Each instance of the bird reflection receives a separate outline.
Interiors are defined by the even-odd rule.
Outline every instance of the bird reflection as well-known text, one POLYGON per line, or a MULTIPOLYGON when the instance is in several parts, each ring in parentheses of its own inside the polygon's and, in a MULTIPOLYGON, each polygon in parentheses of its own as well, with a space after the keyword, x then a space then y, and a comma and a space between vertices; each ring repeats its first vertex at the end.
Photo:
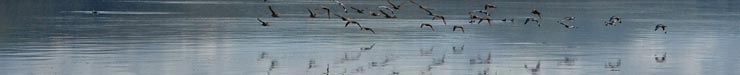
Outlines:
POLYGON ((370 47, 366 47, 360 48, 362 51, 371 50, 372 50, 372 49, 375 45, 375 43, 373 43, 370 47))
POLYGON ((462 54, 464 49, 464 45, 463 45, 458 48, 454 46, 452 48, 453 50, 453 54, 462 54))
POLYGON ((661 63, 665 62, 666 58, 666 54, 668 53, 663 53, 663 55, 661 56, 656 55, 658 54, 654 55, 656 57, 654 58, 656 62, 661 63))
POLYGON ((620 68, 618 67, 621 66, 621 59, 617 59, 616 62, 608 62, 605 64, 605 68, 610 69, 610 71, 618 71, 620 70, 616 68, 620 68))

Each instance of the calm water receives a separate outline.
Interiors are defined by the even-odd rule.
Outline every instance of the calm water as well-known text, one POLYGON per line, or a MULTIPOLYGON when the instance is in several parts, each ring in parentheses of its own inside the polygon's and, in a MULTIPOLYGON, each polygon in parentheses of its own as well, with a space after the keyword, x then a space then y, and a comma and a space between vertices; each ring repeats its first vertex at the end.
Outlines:
MULTIPOLYGON (((180 1, 106 0, 10 0, 0 2, 0 75, 268 75, 324 75, 328 65, 331 75, 386 75, 396 71, 402 75, 420 75, 424 74, 445 75, 474 75, 487 70, 489 74, 512 75, 737 75, 740 61, 739 38, 740 2, 732 0, 607 0, 603 1, 587 0, 442 0, 417 0, 432 9, 435 13, 446 16, 449 21, 449 26, 433 19, 417 7, 409 3, 396 12, 399 18, 391 19, 352 12, 344 14, 336 4, 329 0, 273 0, 266 3, 260 0, 180 1), (365 26, 374 28, 377 34, 373 34, 355 27, 343 27, 344 22, 335 17, 328 19, 321 13, 318 18, 309 18, 305 8, 316 8, 328 5, 335 13, 350 16, 365 26), (516 23, 495 21, 493 26, 467 23, 467 11, 482 9, 483 5, 491 2, 497 5, 497 9, 491 11, 493 19, 514 18, 516 23), (523 25, 523 20, 528 17, 532 7, 543 12, 542 28, 533 24, 523 25), (555 22, 566 16, 576 17, 572 23, 580 28, 568 30, 555 22), (625 21, 617 26, 603 26, 604 22, 612 15, 621 16, 625 21), (273 6, 282 14, 280 18, 269 17, 268 4, 273 6), (668 34, 652 30, 656 24, 668 25, 668 34), (532 66, 541 61, 541 68, 536 73, 527 69, 523 65, 532 66), (452 32, 452 25, 464 25, 467 32, 452 32), (435 24, 436 31, 418 27, 422 23, 435 24), (481 61, 487 59, 490 53, 490 64, 471 64, 471 60, 481 61), (617 68, 605 68, 605 64, 619 61, 621 65, 617 68), (263 27, 257 21, 258 16, 273 26, 263 27), (665 62, 656 62, 655 56, 667 55, 665 62), (433 63, 444 57, 446 62, 438 66, 433 63), (312 59, 317 67, 309 69, 309 63, 312 59), (93 10, 101 11, 99 15, 89 14, 93 10), (273 60, 277 64, 270 70, 273 60), (361 50, 371 46, 371 50, 361 50), (373 67, 372 62, 379 63, 373 67)), ((384 0, 339 0, 350 6, 365 8, 377 13, 377 6, 387 5, 384 0)))

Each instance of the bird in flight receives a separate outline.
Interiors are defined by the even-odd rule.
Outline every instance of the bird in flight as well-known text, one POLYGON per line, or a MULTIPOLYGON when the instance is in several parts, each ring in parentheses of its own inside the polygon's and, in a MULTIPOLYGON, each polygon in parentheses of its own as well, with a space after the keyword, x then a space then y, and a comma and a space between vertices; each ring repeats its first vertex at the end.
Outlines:
POLYGON ((364 13, 364 11, 366 10, 353 7, 349 7, 354 10, 358 13, 364 13))
POLYGON ((259 18, 256 19, 261 23, 262 26, 269 26, 268 22, 266 22, 262 20, 259 18))
POLYGON ((618 16, 611 16, 607 22, 606 22, 605 26, 609 26, 610 25, 616 26, 618 23, 622 23, 621 20, 622 19, 618 16))
POLYGON ((426 23, 422 23, 420 26, 420 28, 424 28, 422 27, 426 26, 428 27, 431 28, 432 31, 435 31, 434 27, 430 24, 426 23))
POLYGON ((325 6, 321 6, 320 9, 326 10, 327 14, 327 16, 330 20, 331 16, 331 12, 329 8, 325 6))
POLYGON ((464 34, 465 31, 463 27, 463 26, 456 25, 454 26, 453 27, 453 31, 457 31, 455 30, 459 28, 464 34))
POLYGON ((435 15, 433 18, 433 20, 440 19, 442 20, 445 25, 447 25, 447 22, 444 16, 439 15, 435 15))
POLYGON ((658 24, 657 26, 656 24, 654 31, 657 31, 658 29, 662 29, 663 32, 667 34, 666 26, 667 28, 667 26, 662 24, 658 24))
POLYGON ((305 9, 307 9, 309 13, 309 17, 312 18, 316 18, 316 13, 314 13, 311 9, 307 8, 305 9))
POLYGON ((334 0, 334 2, 335 2, 339 5, 345 10, 342 10, 346 13, 348 13, 348 11, 346 7, 343 3, 338 1, 339 0, 334 0))
POLYGON ((576 28, 575 26, 571 25, 570 26, 570 22, 574 20, 574 17, 566 17, 557 22, 562 25, 563 25, 567 28, 571 29, 576 28))
POLYGON ((489 3, 484 6, 484 10, 488 10, 490 8, 494 9, 497 8, 496 6, 490 3, 489 3))
POLYGON ((375 31, 371 28, 365 27, 361 27, 362 30, 366 30, 371 31, 374 35, 375 33, 375 31))
POLYGON ((279 13, 278 12, 274 10, 272 6, 268 6, 268 8, 271 12, 271 16, 274 17, 279 17, 279 13))

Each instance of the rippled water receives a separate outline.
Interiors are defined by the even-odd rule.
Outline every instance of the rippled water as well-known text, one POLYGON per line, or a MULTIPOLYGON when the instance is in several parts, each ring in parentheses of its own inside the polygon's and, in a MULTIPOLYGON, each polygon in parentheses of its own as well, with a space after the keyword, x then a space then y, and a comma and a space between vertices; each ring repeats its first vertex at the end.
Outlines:
MULTIPOLYGON (((400 18, 390 19, 351 12, 343 14, 332 0, 273 0, 266 2, 259 0, 183 1, 116 0, 110 1, 88 0, 84 1, 44 0, 26 0, 22 1, 0 1, 0 74, 5 75, 268 75, 324 75, 328 65, 331 75, 385 75, 397 72, 401 75, 433 74, 438 75, 476 75, 487 70, 489 74, 512 75, 737 75, 740 62, 738 39, 740 2, 731 0, 608 0, 604 1, 582 0, 503 0, 499 1, 463 0, 417 0, 422 4, 434 9, 434 13, 447 16, 450 25, 444 25, 440 20, 433 20, 417 7, 407 2, 397 14, 400 18), (360 30, 356 27, 343 27, 344 22, 335 17, 328 19, 323 13, 317 18, 309 18, 305 8, 316 8, 327 5, 336 13, 351 17, 367 27, 373 28, 378 34, 360 30), (482 9, 484 3, 493 3, 499 7, 492 11, 494 19, 514 18, 515 22, 494 21, 494 25, 467 23, 467 11, 482 9), (542 28, 533 24, 523 25, 523 20, 531 16, 530 12, 533 7, 543 12, 542 28), (567 16, 577 17, 572 23, 580 28, 567 29, 555 22, 567 16), (621 16, 625 21, 617 26, 603 26, 604 22, 612 15, 621 16), (282 14, 280 18, 269 17, 268 4, 274 7, 282 14), (656 24, 667 24, 668 34, 652 30, 656 24), (452 25, 464 25, 466 33, 452 31, 452 25), (436 31, 417 27, 422 23, 429 23, 435 26, 436 31), (542 68, 535 72, 525 68, 535 66, 539 60, 542 68), (667 56, 665 62, 657 62, 654 56, 662 56, 663 52, 667 56), (256 18, 270 22, 272 26, 262 27, 256 18), (622 63, 616 68, 605 68, 606 63, 617 63, 622 63), (490 63, 471 63, 471 59, 477 61, 490 60, 490 63), (309 68, 309 61, 315 61, 315 67, 309 68), (442 57, 446 62, 434 65, 442 57), (98 15, 91 14, 92 10, 99 11, 98 15), (277 63, 271 71, 270 67, 273 62, 277 63)), ((384 0, 339 0, 349 6, 372 9, 368 11, 377 12, 377 6, 387 5, 384 0)))

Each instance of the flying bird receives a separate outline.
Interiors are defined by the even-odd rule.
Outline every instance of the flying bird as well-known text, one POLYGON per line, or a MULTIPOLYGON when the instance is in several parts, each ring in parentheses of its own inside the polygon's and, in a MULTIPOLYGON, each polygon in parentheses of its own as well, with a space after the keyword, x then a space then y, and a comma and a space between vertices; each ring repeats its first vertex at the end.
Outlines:
POLYGON ((529 17, 531 18, 526 18, 525 22, 524 23, 525 25, 529 23, 531 21, 536 22, 538 27, 542 26, 541 25, 538 19, 537 18, 533 18, 529 17))
POLYGON ((386 18, 396 18, 396 16, 395 15, 391 15, 387 13, 382 10, 378 10, 384 15, 385 15, 386 18))
POLYGON ((489 17, 487 16, 483 18, 479 18, 479 20, 478 24, 480 24, 480 23, 484 21, 482 20, 486 20, 488 23, 488 25, 492 25, 492 19, 489 17))
POLYGON ((305 9, 307 9, 309 13, 309 17, 312 18, 316 18, 316 13, 314 13, 311 9, 307 8, 305 9))
POLYGON ((268 22, 266 22, 262 20, 259 18, 256 19, 261 23, 262 26, 269 26, 268 22))
POLYGON ((405 2, 400 4, 401 5, 397 5, 393 3, 389 0, 385 0, 388 1, 386 2, 390 4, 392 8, 396 10, 400 9, 401 6, 405 4, 405 2))
POLYGON ((327 14, 327 16, 330 20, 331 16, 331 12, 329 8, 325 6, 321 6, 320 9, 326 10, 327 14))
POLYGON ((538 19, 541 19, 541 14, 537 9, 533 9, 531 13, 538 17, 538 19))
POLYGON ((336 3, 342 7, 344 12, 347 13, 348 13, 348 11, 345 5, 337 0, 334 0, 336 3))
POLYGON ((268 6, 268 9, 271 11, 272 15, 270 16, 275 17, 279 17, 279 13, 274 10, 272 6, 268 6))
POLYGON ((349 24, 355 24, 359 27, 362 28, 362 26, 356 21, 347 21, 345 25, 345 28, 348 27, 349 24))
POLYGON ((571 29, 576 28, 575 26, 571 25, 570 26, 570 22, 574 20, 574 17, 566 17, 557 22, 562 25, 563 25, 567 28, 571 29))
POLYGON ((365 27, 361 27, 362 30, 366 30, 371 31, 374 35, 375 33, 375 31, 371 28, 365 27))
POLYGON ((661 30, 665 33, 667 33, 666 27, 668 26, 662 24, 658 24, 657 26, 656 24, 654 31, 657 31, 659 29, 663 29, 661 30))
POLYGON ((492 9, 498 8, 496 6, 490 3, 489 3, 484 6, 484 10, 488 10, 488 8, 494 8, 492 9))
POLYGON ((342 16, 337 14, 334 14, 335 16, 340 17, 343 21, 347 21, 351 20, 351 18, 342 16))
POLYGON ((427 15, 435 15, 430 11, 432 10, 426 7, 427 6, 419 5, 419 9, 420 8, 426 12, 429 14, 427 15))
POLYGON ((432 20, 441 19, 446 26, 447 24, 447 22, 444 16, 439 15, 435 15, 432 20))
POLYGON ((463 26, 456 25, 454 26, 453 27, 453 31, 457 31, 455 30, 459 28, 464 34, 465 31, 463 27, 463 26))
POLYGON ((622 23, 621 20, 622 19, 618 16, 611 16, 607 22, 606 22, 605 26, 613 25, 616 26, 616 24, 621 23, 622 23))
POLYGON ((354 10, 358 13, 364 13, 364 11, 366 10, 353 7, 349 7, 354 10))
POLYGON ((424 28, 422 27, 427 26, 430 28, 431 28, 432 31, 435 31, 434 27, 430 24, 426 23, 422 23, 420 26, 420 28, 424 28))

